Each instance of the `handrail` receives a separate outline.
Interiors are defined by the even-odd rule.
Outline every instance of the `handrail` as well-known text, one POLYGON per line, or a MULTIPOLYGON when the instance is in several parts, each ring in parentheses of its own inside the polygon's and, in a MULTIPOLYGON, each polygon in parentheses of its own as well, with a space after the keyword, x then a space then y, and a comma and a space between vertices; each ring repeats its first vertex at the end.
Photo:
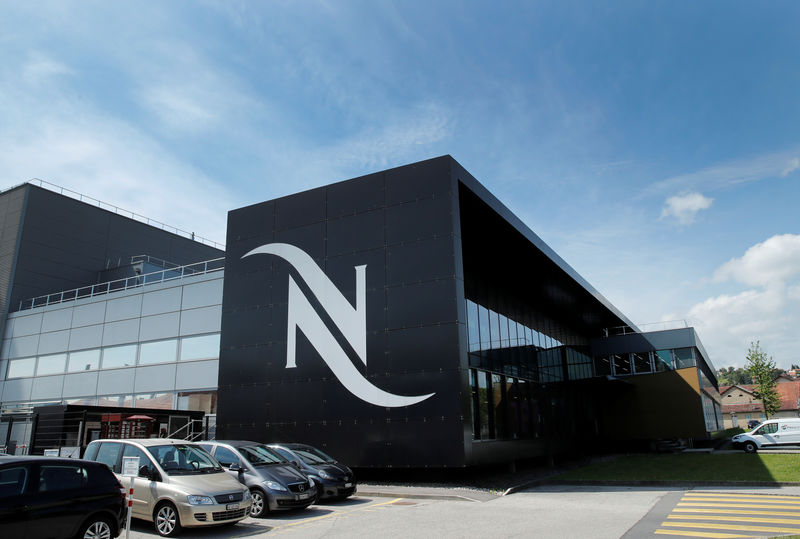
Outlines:
POLYGON ((690 327, 689 322, 685 319, 677 320, 664 321, 641 324, 636 324, 640 331, 633 330, 628 326, 620 326, 605 328, 606 336, 615 336, 640 333, 640 332, 655 331, 663 331, 673 329, 681 329, 690 327), (649 327, 651 328, 658 325, 659 329, 644 329, 649 327))
POLYGON ((33 178, 28 181, 4 190, 0 190, 0 194, 11 190, 26 184, 38 185, 38 186, 77 200, 94 205, 101 208, 146 224, 204 244, 225 251, 225 245, 217 242, 197 235, 193 232, 186 231, 136 213, 82 194, 41 179, 33 178))
POLYGON ((85 286, 65 291, 58 292, 20 301, 18 311, 44 306, 58 304, 69 301, 103 295, 113 292, 122 291, 147 285, 179 279, 189 276, 195 276, 223 270, 225 258, 221 258, 175 267, 107 282, 85 286))

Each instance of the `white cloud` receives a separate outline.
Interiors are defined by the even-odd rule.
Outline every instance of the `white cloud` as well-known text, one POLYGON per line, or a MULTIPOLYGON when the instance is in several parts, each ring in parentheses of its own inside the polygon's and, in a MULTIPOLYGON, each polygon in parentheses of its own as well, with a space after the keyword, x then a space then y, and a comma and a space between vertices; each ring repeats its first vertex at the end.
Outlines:
POLYGON ((773 356, 779 367, 785 368, 799 360, 796 344, 796 335, 800 322, 800 235, 785 234, 774 236, 749 248, 742 257, 733 259, 720 266, 714 273, 714 282, 732 281, 750 287, 735 293, 711 297, 693 306, 686 315, 694 322, 715 366, 744 366, 747 347, 753 341, 760 341, 767 353, 773 356))
POLYGON ((661 213, 661 218, 672 216, 676 218, 681 225, 688 225, 694 222, 695 217, 699 211, 709 208, 713 202, 713 199, 706 197, 700 193, 693 192, 681 195, 673 196, 667 199, 661 213))
POLYGON ((783 178, 795 170, 800 169, 800 158, 795 157, 791 159, 787 162, 786 166, 782 172, 780 173, 783 178))

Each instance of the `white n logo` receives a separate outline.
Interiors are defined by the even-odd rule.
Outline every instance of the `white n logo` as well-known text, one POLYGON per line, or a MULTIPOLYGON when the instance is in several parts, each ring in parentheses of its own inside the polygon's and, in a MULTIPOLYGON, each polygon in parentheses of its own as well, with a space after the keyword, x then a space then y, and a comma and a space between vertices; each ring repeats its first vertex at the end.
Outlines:
MULTIPOLYGON (((296 330, 300 329, 343 385, 355 396, 374 405, 389 407, 409 406, 427 399, 435 393, 418 396, 403 396, 389 393, 371 384, 355 367, 333 335, 290 275, 288 282, 288 299, 287 368, 296 368, 296 330)), ((366 342, 366 265, 356 266, 356 305, 355 309, 308 254, 293 245, 281 243, 272 243, 258 247, 245 254, 242 258, 256 254, 271 254, 281 257, 295 268, 365 366, 367 365, 366 342)))

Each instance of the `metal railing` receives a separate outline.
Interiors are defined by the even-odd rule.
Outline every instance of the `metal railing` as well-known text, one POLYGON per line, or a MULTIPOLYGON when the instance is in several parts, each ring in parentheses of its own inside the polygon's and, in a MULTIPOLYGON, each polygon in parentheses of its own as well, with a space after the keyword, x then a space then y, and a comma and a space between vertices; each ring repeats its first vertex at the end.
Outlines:
POLYGON ((224 257, 210 260, 166 269, 125 278, 54 293, 20 301, 18 311, 55 304, 103 295, 113 292, 122 291, 156 283, 165 282, 190 276, 195 276, 224 270, 224 257))
POLYGON ((676 320, 656 322, 641 324, 636 324, 640 331, 637 331, 628 326, 618 326, 605 329, 606 336, 614 336, 632 334, 653 331, 663 331, 673 329, 681 329, 691 327, 688 321, 684 319, 682 320, 676 320))
POLYGON ((207 429, 208 431, 211 422, 215 428, 216 416, 207 416, 202 419, 192 419, 184 425, 172 432, 167 434, 167 438, 174 439, 183 439, 189 441, 193 441, 202 440, 207 438, 207 429))
POLYGON ((225 245, 197 235, 193 232, 186 231, 136 213, 82 194, 46 181, 37 178, 33 178, 28 181, 4 190, 0 190, 0 194, 23 185, 27 183, 41 187, 60 194, 101 208, 163 230, 204 244, 221 250, 225 250, 225 245))

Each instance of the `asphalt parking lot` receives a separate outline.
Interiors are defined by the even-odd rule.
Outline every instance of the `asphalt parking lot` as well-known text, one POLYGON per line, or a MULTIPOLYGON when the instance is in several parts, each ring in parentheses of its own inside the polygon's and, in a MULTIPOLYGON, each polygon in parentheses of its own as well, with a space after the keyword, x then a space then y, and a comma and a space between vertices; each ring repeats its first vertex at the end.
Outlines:
MULTIPOLYGON (((234 526, 182 530, 180 537, 194 539, 261 537, 283 535, 307 538, 369 536, 385 538, 418 537, 472 537, 476 536, 557 538, 578 537, 635 539, 667 535, 689 537, 773 537, 800 533, 800 487, 742 489, 561 486, 545 485, 504 496, 478 491, 455 489, 390 489, 382 493, 358 494, 349 499, 312 506, 306 510, 274 513, 263 519, 248 518, 234 526)), ((133 521, 130 538, 139 539, 158 537, 150 523, 133 521)))

